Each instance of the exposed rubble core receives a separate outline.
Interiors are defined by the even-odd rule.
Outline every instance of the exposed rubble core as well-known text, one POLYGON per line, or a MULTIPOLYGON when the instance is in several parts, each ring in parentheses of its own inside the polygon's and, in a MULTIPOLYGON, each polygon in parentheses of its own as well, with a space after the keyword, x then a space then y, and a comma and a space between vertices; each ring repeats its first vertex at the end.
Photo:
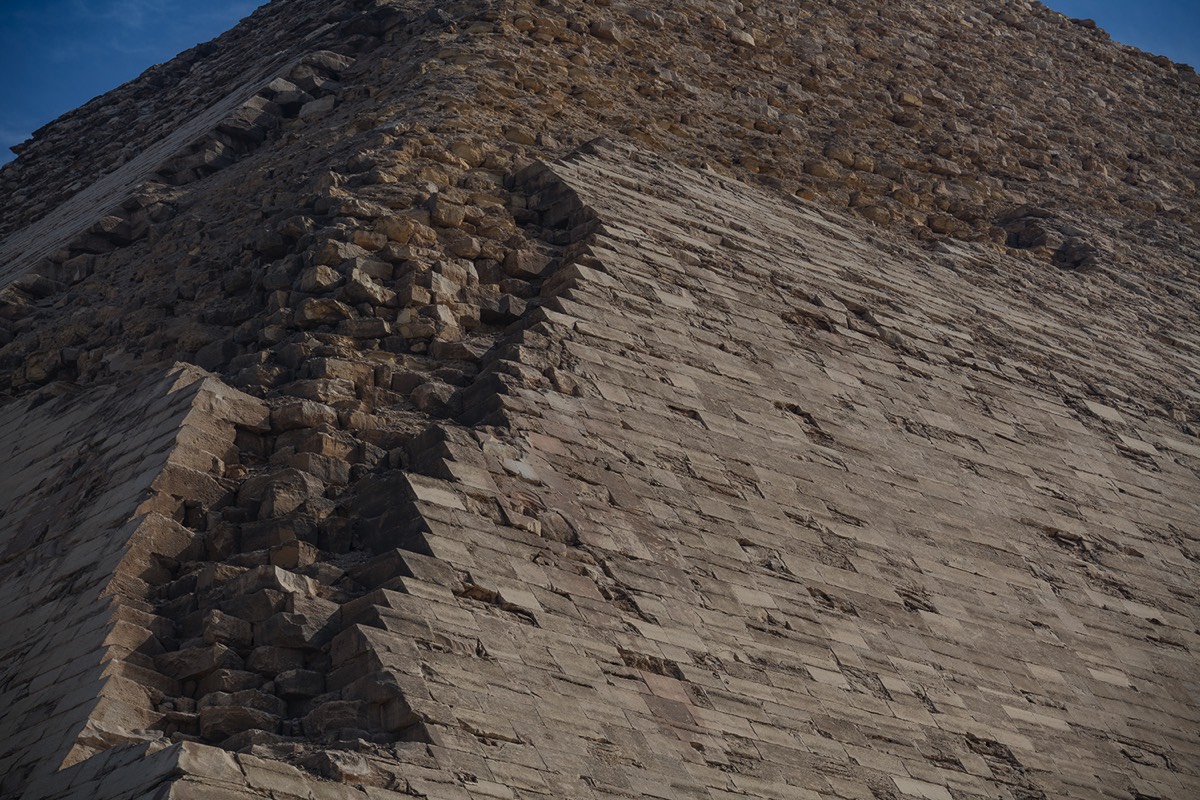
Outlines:
POLYGON ((1200 603, 1200 286, 1197 282, 1200 81, 1192 69, 1112 43, 1102 31, 1022 0, 981 6, 968 2, 460 2, 275 0, 231 31, 45 127, 0 174, 0 597, 0 796, 7 798, 732 798, 1185 798, 1200 792, 1200 603))

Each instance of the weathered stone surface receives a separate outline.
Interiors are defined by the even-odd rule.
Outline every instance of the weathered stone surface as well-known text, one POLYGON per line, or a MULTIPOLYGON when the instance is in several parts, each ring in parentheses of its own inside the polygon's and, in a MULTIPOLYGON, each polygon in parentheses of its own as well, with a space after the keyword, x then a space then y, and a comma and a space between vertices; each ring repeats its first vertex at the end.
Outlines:
POLYGON ((253 630, 248 622, 225 614, 218 610, 214 609, 206 614, 204 620, 204 639, 210 644, 221 644, 237 648, 247 647, 253 640, 253 630))
POLYGON ((300 697, 314 697, 325 692, 325 683, 324 676, 317 671, 296 669, 282 672, 277 674, 274 680, 277 691, 281 697, 289 698, 300 697))
POLYGON ((243 705, 213 705, 201 709, 199 713, 201 735, 205 740, 219 743, 238 733, 249 730, 259 730, 273 732, 279 727, 279 717, 264 711, 243 705))
POLYGON ((157 476, 173 462, 227 471, 236 464, 235 434, 261 429, 264 405, 227 387, 199 370, 185 368, 43 403, 10 402, 1 406, 0 483, 7 527, 1 542, 0 592, 12 614, 4 625, 8 644, 0 648, 1 700, 7 712, 0 718, 0 757, 5 765, 0 791, 18 796, 24 781, 46 782, 53 766, 78 763, 109 747, 155 739, 147 730, 157 717, 150 700, 165 691, 178 691, 178 680, 203 675, 220 666, 241 666, 237 654, 222 645, 163 651, 172 634, 170 623, 145 604, 147 585, 171 580, 162 562, 198 557, 204 550, 195 533, 168 516, 201 499, 183 485, 178 495, 163 496, 157 476), (23 656, 34 637, 35 625, 55 629, 57 637, 37 660, 23 656), (45 475, 73 475, 88 485, 86 502, 61 480, 39 483, 45 475), (41 740, 41 749, 26 747, 41 740))
POLYGON ((335 701, 323 704, 304 718, 303 723, 304 732, 310 736, 323 736, 329 734, 334 734, 346 729, 364 729, 368 727, 367 712, 367 704, 360 701, 335 701))
POLYGON ((276 0, 233 31, 44 128, 0 174, 0 639, 0 795, 17 798, 750 797, 892 798, 1185 797, 1198 791, 1200 752, 1195 733, 1197 390, 1196 188, 1197 80, 1191 70, 1112 43, 1101 31, 1032 3, 669 3, 433 4, 276 0))
POLYGON ((236 670, 242 668, 242 660, 233 649, 219 643, 208 646, 189 648, 163 654, 156 659, 156 667, 166 674, 180 680, 192 680, 201 678, 218 669, 236 670))
POLYGON ((296 287, 299 291, 312 294, 328 292, 340 284, 342 277, 337 271, 328 266, 318 265, 304 271, 298 280, 296 287))
POLYGON ((297 322, 302 326, 331 325, 349 318, 353 315, 353 310, 343 302, 332 298, 320 298, 312 297, 304 300, 300 303, 296 313, 297 322))
POLYGON ((297 400, 278 405, 271 411, 271 423, 273 429, 279 432, 305 428, 314 428, 323 425, 335 426, 338 421, 338 415, 336 411, 328 406, 317 402, 306 400, 297 400))
MULTIPOLYGON (((256 647, 250 652, 247 662, 249 669, 272 677, 282 672, 292 671, 301 668, 304 664, 304 653, 297 647, 280 647, 269 645, 256 647)), ((302 630, 302 626, 295 624, 285 624, 285 631, 302 630)), ((259 624, 267 624, 268 620, 259 624)))

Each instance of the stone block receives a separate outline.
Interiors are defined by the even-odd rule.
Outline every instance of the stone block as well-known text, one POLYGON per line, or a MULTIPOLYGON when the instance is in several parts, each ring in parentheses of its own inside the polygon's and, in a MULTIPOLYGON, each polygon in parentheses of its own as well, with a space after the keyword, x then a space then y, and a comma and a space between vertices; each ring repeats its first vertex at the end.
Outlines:
POLYGON ((264 645, 255 647, 249 654, 246 660, 247 669, 273 677, 279 673, 304 668, 304 649, 264 645))
POLYGON ((309 400, 294 400, 282 404, 274 408, 271 413, 271 424, 274 431, 279 432, 304 428, 318 427, 324 425, 336 426, 338 421, 338 414, 334 409, 325 404, 309 400))
POLYGON ((216 743, 222 742, 230 737, 248 730, 260 730, 273 733, 278 731, 280 720, 278 716, 257 709, 237 706, 209 706, 199 710, 200 733, 205 740, 216 743))
POLYGON ((234 648, 247 648, 253 641, 253 631, 250 623, 238 618, 214 609, 205 614, 203 622, 203 638, 210 644, 221 644, 234 648))
POLYGON ((368 705, 361 701, 345 701, 338 700, 322 703, 302 719, 302 728, 306 735, 317 737, 338 733, 343 730, 365 730, 369 728, 368 705))
POLYGON ((236 652, 224 644, 218 643, 202 647, 194 647, 165 653, 155 658, 156 666, 165 674, 178 680, 195 680, 219 669, 238 670, 242 668, 243 662, 236 652))

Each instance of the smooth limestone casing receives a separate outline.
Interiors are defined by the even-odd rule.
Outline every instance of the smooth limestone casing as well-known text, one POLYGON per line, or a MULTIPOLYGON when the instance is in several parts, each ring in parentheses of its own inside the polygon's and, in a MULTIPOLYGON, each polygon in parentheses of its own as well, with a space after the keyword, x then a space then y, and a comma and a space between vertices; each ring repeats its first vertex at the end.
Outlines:
MULTIPOLYGON (((881 242, 857 224, 716 176, 683 170, 634 150, 601 145, 521 177, 547 219, 580 233, 517 347, 498 354, 464 402, 479 445, 441 444, 412 463, 444 483, 421 483, 415 504, 426 520, 420 549, 455 568, 441 577, 410 556, 412 574, 375 596, 375 618, 358 629, 359 644, 405 685, 443 773, 467 774, 470 795, 714 797, 1188 797, 1200 790, 1196 636, 1197 449, 1159 412, 1138 406, 1119 387, 1155 381, 1166 391, 1190 392, 1198 355, 1130 334, 1116 319, 1076 319, 1070 281, 1052 272, 1027 276, 1037 287, 1028 300, 1013 296, 975 252, 927 255, 881 242), (511 383, 497 395, 488 379, 548 364, 579 382, 577 394, 511 383), (469 511, 479 499, 494 499, 510 511, 506 526, 469 511), (1112 406, 1080 400, 1084 381, 1105 386, 1112 406)), ((412 783, 436 797, 438 784, 412 783)))
POLYGON ((37 787, 60 766, 70 766, 116 744, 156 739, 159 734, 143 732, 155 721, 151 699, 171 682, 152 668, 164 623, 144 601, 147 586, 163 579, 155 556, 177 557, 192 549, 195 535, 180 524, 186 503, 213 504, 228 489, 220 482, 226 459, 236 460, 235 427, 260 428, 268 412, 260 402, 235 391, 194 367, 182 365, 169 373, 56 398, 19 400, 0 408, 0 504, 5 510, 0 548, 0 597, 5 611, 0 659, 0 768, 4 796, 37 787))

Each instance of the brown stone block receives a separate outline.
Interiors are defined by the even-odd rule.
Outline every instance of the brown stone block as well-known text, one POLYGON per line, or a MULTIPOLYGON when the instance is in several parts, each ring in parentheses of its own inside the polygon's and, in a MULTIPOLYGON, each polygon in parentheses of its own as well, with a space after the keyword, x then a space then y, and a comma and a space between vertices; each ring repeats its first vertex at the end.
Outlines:
POLYGON ((236 593, 231 597, 221 601, 220 608, 225 612, 251 623, 260 622, 286 607, 286 593, 275 589, 263 589, 246 595, 236 593))
POLYGON ((184 742, 179 745, 178 768, 185 776, 214 780, 224 783, 240 783, 244 779, 241 771, 232 754, 221 749, 193 742, 184 742))
POLYGON ((211 706, 199 710, 200 729, 201 737, 212 742, 220 742, 236 734, 249 730, 260 730, 272 733, 277 732, 280 720, 278 716, 257 709, 234 706, 211 706))
POLYGON ((325 693, 325 677, 322 673, 310 670, 296 669, 282 672, 276 675, 274 679, 276 690, 280 697, 292 699, 297 698, 315 697, 325 693))
POLYGON ((163 800, 261 800, 261 795, 247 788, 241 788, 230 785, 213 784, 212 780, 184 778, 169 785, 163 800))
POLYGON ((304 664, 304 650, 297 648, 293 648, 266 645, 256 647, 252 650, 246 660, 247 669, 267 675, 273 676, 281 672, 303 668, 304 664))
POLYGON ((195 647, 162 654, 155 659, 156 664, 161 671, 169 676, 179 680, 190 680, 202 677, 218 669, 228 669, 237 670, 242 668, 242 659, 229 647, 219 643, 203 647, 195 647))
POLYGON ((253 639, 253 631, 250 623, 221 611, 214 609, 206 613, 203 620, 203 638, 210 644, 221 644, 236 648, 244 648, 249 647, 253 639))
POLYGON ((200 679, 197 685, 197 691, 201 696, 217 692, 224 692, 229 693, 260 688, 267 680, 261 673, 242 670, 218 669, 200 679))
POLYGON ((309 400, 298 400, 285 403, 273 409, 271 413, 271 419, 272 429, 277 432, 289 431, 295 429, 312 428, 324 425, 336 425, 338 421, 338 413, 328 405, 309 400))
POLYGON ((369 728, 368 704, 362 701, 348 701, 336 700, 323 703, 302 719, 303 730, 307 736, 323 736, 327 734, 334 734, 345 729, 354 729, 365 730, 369 728))

